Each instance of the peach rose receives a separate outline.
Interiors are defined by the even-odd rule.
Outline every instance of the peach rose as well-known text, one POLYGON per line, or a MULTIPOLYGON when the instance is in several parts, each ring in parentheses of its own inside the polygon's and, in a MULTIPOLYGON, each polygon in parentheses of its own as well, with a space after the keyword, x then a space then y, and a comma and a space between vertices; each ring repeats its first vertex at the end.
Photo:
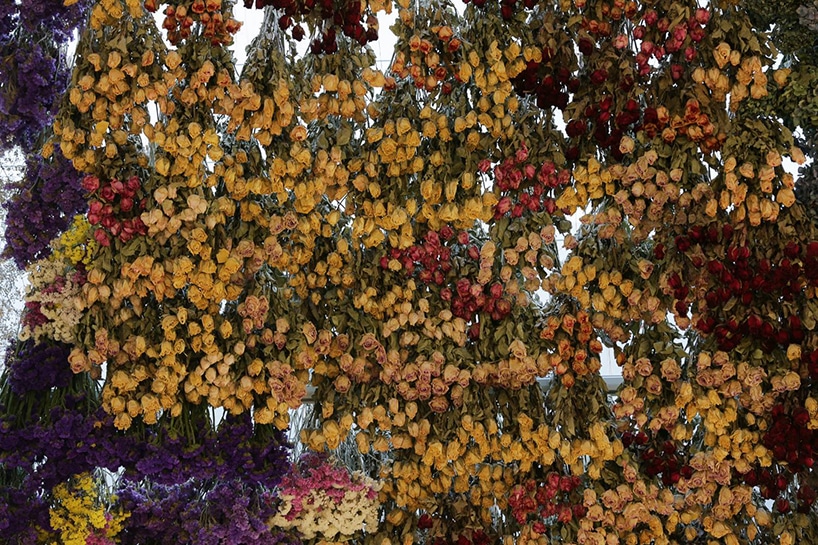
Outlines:
POLYGON ((449 407, 449 403, 446 397, 442 396, 435 396, 429 401, 429 405, 433 412, 438 413, 442 413, 446 411, 449 407))
POLYGON ((635 364, 635 369, 638 374, 644 377, 651 375, 653 371, 653 366, 648 358, 643 357, 636 360, 635 364))
POLYGON ((664 379, 670 382, 674 382, 680 378, 681 374, 681 369, 678 363, 673 359, 669 358, 661 361, 661 374, 664 379))
POLYGON ((351 386, 351 382, 349 378, 345 375, 339 375, 334 382, 334 386, 337 392, 343 394, 349 391, 351 386))
POLYGON ((379 345, 379 344, 375 336, 371 333, 366 333, 361 339, 360 344, 364 350, 372 350, 379 345))
POLYGON ((646 388, 649 393, 653 395, 660 395, 662 391, 662 387, 661 380, 655 375, 649 375, 646 380, 646 388))

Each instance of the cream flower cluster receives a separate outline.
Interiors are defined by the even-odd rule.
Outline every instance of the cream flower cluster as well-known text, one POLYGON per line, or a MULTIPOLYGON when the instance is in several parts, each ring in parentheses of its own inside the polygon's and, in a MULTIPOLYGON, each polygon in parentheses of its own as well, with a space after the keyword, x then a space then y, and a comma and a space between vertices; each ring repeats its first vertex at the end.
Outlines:
POLYGON ((359 472, 350 473, 347 469, 333 466, 330 462, 325 460, 315 467, 311 467, 297 476, 285 479, 280 486, 279 498, 281 502, 277 514, 268 521, 271 526, 283 529, 295 529, 303 540, 342 540, 363 532, 371 534, 377 530, 379 505, 377 490, 379 486, 375 481, 359 472))
POLYGON ((361 531, 371 532, 378 526, 378 501, 368 498, 366 490, 347 491, 340 503, 335 503, 324 490, 310 490, 306 497, 306 508, 294 519, 288 522, 286 515, 292 508, 296 496, 282 495, 283 504, 281 510, 270 522, 273 526, 288 529, 295 528, 303 539, 334 539, 351 536, 361 531))
POLYGON ((78 304, 85 279, 84 275, 66 266, 65 262, 46 259, 37 261, 27 267, 29 287, 25 300, 30 319, 24 319, 19 337, 22 341, 32 337, 36 341, 46 338, 68 343, 76 343, 76 330, 82 316, 83 306, 78 304))

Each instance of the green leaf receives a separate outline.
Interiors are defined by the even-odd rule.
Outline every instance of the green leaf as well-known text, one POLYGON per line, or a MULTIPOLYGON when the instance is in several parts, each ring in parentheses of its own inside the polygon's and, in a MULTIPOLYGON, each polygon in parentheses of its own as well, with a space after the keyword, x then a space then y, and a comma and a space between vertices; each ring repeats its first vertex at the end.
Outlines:
POLYGON ((352 129, 346 124, 340 128, 337 134, 336 141, 339 146, 344 146, 350 143, 352 133, 352 129))

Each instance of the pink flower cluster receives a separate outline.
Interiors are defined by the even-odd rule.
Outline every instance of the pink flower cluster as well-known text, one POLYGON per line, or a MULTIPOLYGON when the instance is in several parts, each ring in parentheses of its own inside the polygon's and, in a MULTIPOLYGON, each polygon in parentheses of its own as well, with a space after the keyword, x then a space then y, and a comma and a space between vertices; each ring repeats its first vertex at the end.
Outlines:
POLYGON ((39 326, 48 323, 49 319, 42 313, 41 305, 41 301, 27 301, 25 304, 25 309, 22 318, 22 324, 26 327, 32 330, 39 326))
POLYGON ((141 182, 137 176, 132 176, 124 182, 117 179, 113 179, 107 182, 101 182, 99 178, 92 175, 84 176, 81 186, 92 195, 89 201, 88 221, 92 225, 101 225, 94 231, 94 238, 101 246, 110 246, 112 236, 124 243, 130 240, 136 235, 147 235, 147 229, 139 216, 145 208, 146 199, 137 200, 137 193, 141 187, 141 182))
POLYGON ((85 545, 113 545, 117 542, 111 538, 103 535, 92 533, 87 536, 85 543, 85 545))

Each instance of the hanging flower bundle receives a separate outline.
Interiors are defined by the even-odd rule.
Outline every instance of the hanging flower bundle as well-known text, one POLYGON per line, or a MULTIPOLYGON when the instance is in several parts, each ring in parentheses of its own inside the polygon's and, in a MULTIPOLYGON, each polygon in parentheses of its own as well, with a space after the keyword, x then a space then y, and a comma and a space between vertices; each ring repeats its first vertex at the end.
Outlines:
POLYGON ((754 2, 529 1, 255 2, 264 19, 240 72, 230 49, 241 26, 229 1, 103 1, 0 8, 0 49, 7 52, 0 90, 0 150, 18 146, 27 156, 26 174, 8 203, 7 252, 30 276, 19 338, 9 352, 0 392, 0 528, 15 543, 458 543, 805 543, 815 541, 818 349, 815 327, 818 250, 811 167, 796 175, 789 166, 815 154, 810 88, 816 65, 808 47, 815 6, 794 6, 788 26, 754 2), (298 439, 310 452, 291 467, 284 437, 292 413, 309 402, 314 412, 298 439), (372 45, 385 33, 378 20, 394 12, 395 53, 387 66, 377 64, 372 45), (622 386, 611 393, 600 373, 609 356, 621 367, 622 386), (24 55, 45 55, 57 68, 32 79, 24 55), (76 27, 79 39, 69 78, 63 47, 76 27), (121 476, 113 492, 103 486, 100 468, 121 476), (36 48, 18 46, 36 35, 36 48))

